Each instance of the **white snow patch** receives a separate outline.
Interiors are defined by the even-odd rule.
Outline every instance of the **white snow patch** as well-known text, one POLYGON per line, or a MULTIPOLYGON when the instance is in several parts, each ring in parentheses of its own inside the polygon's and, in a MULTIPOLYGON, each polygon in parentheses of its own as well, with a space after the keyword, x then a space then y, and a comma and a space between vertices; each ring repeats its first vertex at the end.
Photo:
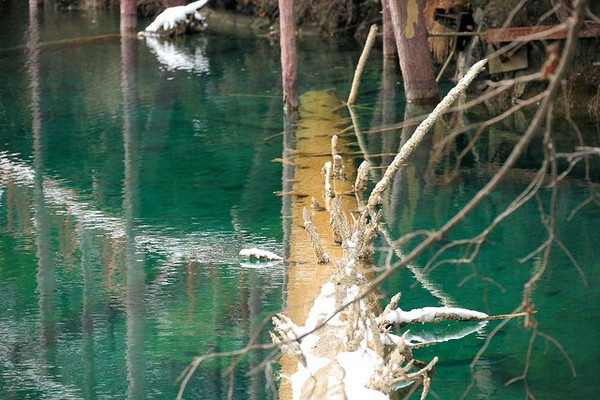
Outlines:
POLYGON ((347 289, 346 296, 346 302, 350 303, 351 302, 355 300, 359 295, 359 287, 355 284, 354 284, 349 288, 347 289))
POLYGON ((488 317, 488 315, 478 311, 455 307, 424 307, 415 309, 409 311, 405 311, 400 308, 391 311, 377 318, 378 323, 383 322, 405 324, 409 324, 417 321, 420 322, 433 322, 442 319, 451 319, 447 317, 456 317, 464 319, 483 319, 488 317))
MULTIPOLYGON (((319 296, 315 299, 305 323, 305 331, 307 332, 313 329, 324 321, 333 314, 336 309, 335 306, 335 285, 330 281, 322 286, 319 296)), ((328 324, 337 326, 342 324, 338 314, 328 321, 328 324)))
POLYGON ((166 31, 174 28, 178 23, 186 20, 188 15, 193 14, 197 20, 204 18, 196 11, 205 6, 208 2, 208 0, 200 0, 184 6, 178 6, 165 9, 162 13, 158 15, 152 23, 145 28, 145 32, 158 32, 161 28, 166 31))
POLYGON ((257 248, 249 248, 247 249, 242 249, 239 253, 240 256, 247 257, 253 259, 257 259, 271 261, 277 261, 282 260, 282 257, 272 252, 266 250, 262 250, 257 248))
POLYGON ((358 349, 352 352, 345 352, 338 354, 337 359, 341 366, 344 368, 345 374, 344 382, 345 386, 345 392, 348 400, 371 400, 388 399, 389 397, 378 391, 370 389, 366 387, 377 366, 381 365, 381 362, 374 351, 361 345, 358 349))

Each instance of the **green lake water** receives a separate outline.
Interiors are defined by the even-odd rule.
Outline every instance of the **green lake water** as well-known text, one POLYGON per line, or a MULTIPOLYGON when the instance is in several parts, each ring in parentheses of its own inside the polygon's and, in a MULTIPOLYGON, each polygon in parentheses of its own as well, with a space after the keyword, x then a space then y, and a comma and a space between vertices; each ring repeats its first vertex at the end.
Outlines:
MULTIPOLYGON (((209 34, 163 43, 118 37, 118 15, 104 13, 50 12, 38 21, 30 21, 26 7, 5 6, 0 33, 0 297, 0 389, 2 399, 174 398, 179 388, 176 380, 194 356, 240 349, 266 323, 258 342, 268 342, 269 316, 286 305, 286 264, 276 263, 259 268, 239 262, 240 249, 254 246, 285 254, 282 209, 282 165, 272 160, 281 157, 283 123, 278 45, 265 39, 209 34), (65 42, 64 38, 92 38, 96 39, 65 42)), ((575 168, 574 177, 560 184, 557 235, 581 268, 582 277, 564 251, 555 246, 544 278, 536 285, 533 298, 540 331, 557 341, 572 360, 577 378, 554 343, 539 336, 534 343, 527 382, 504 383, 523 372, 530 333, 519 319, 509 322, 495 337, 471 373, 468 365, 498 322, 491 323, 470 336, 414 352, 418 359, 440 358, 431 390, 440 398, 524 398, 526 389, 542 399, 593 398, 600 390, 596 372, 600 366, 600 251, 598 247, 600 208, 592 202, 567 220, 572 210, 597 189, 597 183, 588 183, 583 168, 575 168)), ((523 284, 540 264, 540 256, 518 262, 546 239, 535 199, 501 224, 491 235, 473 264, 438 266, 426 279, 455 304, 495 314, 509 313, 520 305, 523 284)), ((394 184, 392 202, 384 208, 384 218, 393 237, 412 230, 438 228, 488 180, 519 132, 519 124, 488 131, 483 142, 464 162, 458 178, 446 184, 444 162, 429 165, 426 149, 420 151, 394 184)), ((308 38, 299 42, 299 91, 335 89, 341 98, 347 96, 360 47, 354 43, 334 44, 308 38)), ((476 235, 521 192, 537 168, 541 157, 532 147, 511 176, 449 239, 476 235)), ((390 81, 397 95, 386 103, 380 93, 381 56, 375 51, 367 68, 359 99, 360 123, 365 132, 383 123, 382 109, 400 122, 404 113, 398 76, 390 81)), ((190 381, 184 398, 225 399, 230 389, 228 358, 203 363, 190 381)), ((242 360, 234 372, 233 398, 271 398, 269 383, 259 366, 267 354, 255 353, 242 360)), ((402 270, 383 286, 384 297, 401 290, 403 308, 439 305, 439 301, 419 284, 408 270, 402 270)), ((350 138, 357 148, 375 154, 399 147, 401 130, 350 138)), ((579 121, 588 145, 600 145, 597 127, 590 121, 579 121)), ((557 143, 563 152, 573 150, 573 133, 565 124, 563 139, 557 143)), ((386 242, 379 242, 375 261, 382 267, 387 261, 386 242)), ((543 188, 538 203, 548 207, 551 191, 543 188)), ((598 182, 598 162, 591 164, 591 180, 598 182)), ((460 249, 446 253, 445 258, 461 257, 460 249)), ((415 263, 422 267, 437 248, 415 263)), ((441 331, 455 328, 441 324, 441 331)))

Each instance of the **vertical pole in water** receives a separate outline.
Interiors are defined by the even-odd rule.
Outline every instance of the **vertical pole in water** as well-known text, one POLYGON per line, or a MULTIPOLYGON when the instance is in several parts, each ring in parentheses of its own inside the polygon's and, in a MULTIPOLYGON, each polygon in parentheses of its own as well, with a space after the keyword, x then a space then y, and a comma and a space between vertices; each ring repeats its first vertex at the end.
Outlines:
POLYGON ((29 15, 27 69, 30 80, 31 96, 32 128, 32 144, 34 177, 33 192, 33 220, 35 231, 36 256, 38 260, 36 277, 38 305, 40 343, 41 357, 39 361, 42 369, 55 363, 52 350, 56 344, 56 305, 52 232, 52 218, 45 199, 45 193, 43 171, 43 151, 41 93, 41 67, 40 54, 41 44, 40 21, 42 14, 42 2, 34 0, 29 0, 29 15))
POLYGON ((136 31, 136 0, 120 0, 120 26, 121 36, 127 33, 131 33, 136 31))
POLYGON ((427 34, 423 12, 423 0, 388 0, 389 7, 404 85, 407 102, 418 104, 436 103, 439 99, 439 94, 435 78, 432 58, 427 41, 427 34))
POLYGON ((282 75, 283 96, 284 110, 289 111, 294 111, 298 109, 297 86, 297 62, 295 32, 295 25, 294 0, 279 0, 280 36, 281 61, 282 75))
POLYGON ((42 8, 44 3, 44 0, 29 0, 29 8, 30 12, 36 8, 42 8))
POLYGON ((383 55, 384 59, 390 59, 396 57, 396 47, 392 22, 390 13, 389 4, 390 0, 381 0, 382 8, 383 44, 383 55))

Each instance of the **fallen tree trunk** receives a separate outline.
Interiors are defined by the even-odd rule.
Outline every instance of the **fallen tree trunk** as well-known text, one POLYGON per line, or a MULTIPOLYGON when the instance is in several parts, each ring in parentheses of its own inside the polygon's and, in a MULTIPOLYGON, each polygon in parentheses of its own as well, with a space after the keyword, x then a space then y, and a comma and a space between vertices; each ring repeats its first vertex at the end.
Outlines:
MULTIPOLYGON (((334 271, 333 262, 319 263, 322 257, 314 254, 313 246, 305 228, 304 217, 304 209, 310 215, 312 227, 319 233, 319 240, 323 251, 331 260, 342 258, 342 247, 334 244, 335 239, 330 226, 330 214, 326 211, 331 209, 333 196, 351 192, 352 180, 335 180, 332 175, 329 180, 329 192, 324 184, 326 178, 322 173, 324 163, 334 158, 327 150, 331 148, 332 139, 344 124, 343 116, 334 110, 339 109, 340 99, 329 91, 303 93, 300 100, 299 117, 294 134, 294 140, 287 141, 283 159, 284 167, 293 169, 293 176, 286 175, 286 180, 292 180, 291 191, 282 193, 285 207, 291 207, 283 213, 291 217, 289 240, 288 266, 286 307, 285 315, 300 325, 305 323, 315 299, 319 296, 323 284, 332 278, 334 271)), ((288 377, 297 372, 297 359, 285 356, 281 359, 282 373, 288 377)), ((292 398, 292 388, 289 381, 282 380, 279 392, 281 398, 292 398)), ((351 151, 346 141, 338 140, 335 147, 335 152, 342 157, 351 151)), ((344 212, 356 211, 356 203, 353 196, 347 196, 343 204, 344 212)), ((345 173, 348 178, 355 176, 351 163, 344 163, 347 168, 345 173)))

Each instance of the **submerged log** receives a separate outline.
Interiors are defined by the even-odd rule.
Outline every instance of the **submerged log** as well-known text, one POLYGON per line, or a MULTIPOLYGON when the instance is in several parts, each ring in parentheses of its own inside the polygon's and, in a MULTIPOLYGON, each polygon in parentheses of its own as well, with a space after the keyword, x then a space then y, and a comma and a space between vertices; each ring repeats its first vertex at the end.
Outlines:
MULTIPOLYGON (((352 184, 351 180, 339 181, 334 179, 330 179, 330 193, 326 192, 322 170, 325 161, 332 161, 332 156, 322 150, 330 148, 333 137, 345 123, 341 114, 334 110, 339 109, 340 99, 330 91, 306 92, 300 97, 299 117, 295 131, 295 148, 286 150, 291 157, 289 165, 294 167, 292 191, 295 195, 289 196, 291 221, 289 239, 289 253, 286 257, 290 262, 287 271, 287 294, 285 315, 297 324, 305 324, 314 301, 319 295, 323 284, 332 278, 334 271, 333 263, 319 263, 305 227, 304 216, 304 208, 310 209, 311 224, 319 234, 319 240, 325 253, 332 259, 339 259, 342 254, 342 246, 336 245, 329 221, 329 213, 325 211, 332 208, 330 194, 339 195, 350 192, 352 184)), ((290 351, 284 351, 284 356, 281 361, 283 375, 292 376, 297 370, 297 358, 291 356, 290 351)), ((292 387, 289 380, 283 379, 279 391, 280 399, 292 399, 292 387)), ((335 145, 335 154, 342 155, 350 153, 349 143, 342 136, 335 145)), ((353 197, 345 196, 342 206, 345 212, 354 211, 357 205, 353 197)), ((346 162, 348 177, 353 177, 352 163, 346 162)), ((279 339, 287 343, 295 352, 299 349, 292 345, 285 335, 279 339)), ((287 319, 283 317, 284 327, 287 319)))

